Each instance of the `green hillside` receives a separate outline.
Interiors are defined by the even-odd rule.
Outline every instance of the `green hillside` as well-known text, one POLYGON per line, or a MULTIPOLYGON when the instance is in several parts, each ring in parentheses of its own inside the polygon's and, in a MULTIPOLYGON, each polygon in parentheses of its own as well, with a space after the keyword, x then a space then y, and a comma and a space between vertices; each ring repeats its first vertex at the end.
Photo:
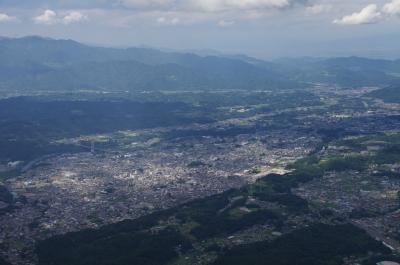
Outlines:
POLYGON ((389 103, 400 103, 400 86, 392 86, 390 87, 389 87, 377 90, 370 93, 369 96, 377 98, 389 103))

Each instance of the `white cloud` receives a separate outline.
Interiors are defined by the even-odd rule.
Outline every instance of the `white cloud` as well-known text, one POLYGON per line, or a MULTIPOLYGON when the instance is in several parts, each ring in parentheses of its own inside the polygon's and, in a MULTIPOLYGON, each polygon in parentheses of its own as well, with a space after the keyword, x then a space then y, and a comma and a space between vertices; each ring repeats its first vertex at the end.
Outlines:
POLYGON ((9 22, 16 21, 17 19, 16 17, 10 16, 9 15, 4 13, 0 13, 0 23, 5 22, 9 22))
POLYGON ((382 9, 383 12, 392 15, 400 15, 400 0, 393 0, 393 1, 384 5, 382 9))
POLYGON ((280 10, 293 7, 297 4, 304 6, 309 0, 113 0, 115 5, 119 7, 111 10, 110 13, 117 12, 121 14, 108 19, 108 24, 119 27, 130 27, 134 24, 138 24, 142 25, 149 24, 168 25, 191 25, 206 22, 215 21, 221 27, 226 27, 230 26, 234 23, 240 23, 237 21, 259 19, 267 16, 273 14, 274 10, 280 10))
POLYGON ((335 24, 348 25, 370 24, 378 22, 382 17, 377 5, 375 4, 371 4, 363 8, 360 12, 356 12, 350 15, 342 17, 341 19, 337 19, 333 21, 335 24))
POLYGON ((278 8, 279 9, 288 7, 296 3, 307 2, 303 0, 119 0, 119 4, 129 8, 158 10, 179 11, 188 10, 198 12, 212 12, 235 11, 249 10, 270 9, 278 8))
POLYGON ((168 6, 171 4, 176 2, 173 0, 121 0, 120 3, 121 4, 126 7, 139 8, 159 8, 168 6))
POLYGON ((87 17, 87 16, 77 11, 72 11, 63 17, 63 23, 67 24, 67 25, 72 23, 76 23, 81 21, 89 19, 87 17))
POLYGON ((168 25, 176 25, 180 23, 180 18, 176 17, 171 18, 163 17, 159 17, 157 20, 157 21, 159 24, 168 25))
POLYGON ((235 11, 252 10, 277 8, 279 9, 288 7, 292 4, 293 0, 192 0, 188 2, 192 8, 197 9, 200 11, 211 12, 235 11))
POLYGON ((51 10, 45 10, 43 14, 33 18, 36 24, 50 25, 59 24, 61 23, 67 25, 74 23, 80 22, 88 19, 88 17, 82 13, 77 11, 63 12, 56 13, 58 12, 51 10))
POLYGON ((332 10, 332 6, 330 5, 316 4, 318 5, 308 6, 306 9, 307 12, 313 14, 319 14, 327 12, 331 10, 332 10))
POLYGON ((47 9, 49 10, 45 10, 43 14, 36 17, 34 17, 34 19, 35 23, 40 24, 51 25, 56 23, 57 21, 57 15, 55 11, 51 10, 47 9))
POLYGON ((219 26, 222 27, 229 27, 234 25, 235 23, 235 21, 220 20, 218 23, 219 26))

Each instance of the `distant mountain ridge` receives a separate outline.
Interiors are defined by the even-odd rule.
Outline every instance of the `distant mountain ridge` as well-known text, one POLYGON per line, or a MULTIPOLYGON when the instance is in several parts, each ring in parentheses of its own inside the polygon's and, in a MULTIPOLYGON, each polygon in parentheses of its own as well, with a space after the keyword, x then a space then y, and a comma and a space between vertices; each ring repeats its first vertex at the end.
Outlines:
POLYGON ((289 60, 277 62, 269 62, 241 55, 201 56, 189 53, 167 52, 149 48, 128 48, 124 49, 95 47, 82 44, 72 40, 59 40, 33 36, 20 38, 0 38, 0 90, 80 90, 84 89, 99 90, 125 90, 129 91, 158 90, 259 90, 292 89, 304 87, 309 83, 319 82, 347 86, 388 85, 400 78, 400 61, 376 60, 354 57, 314 60, 289 60))
POLYGON ((290 72, 296 77, 295 80, 299 80, 305 82, 320 83, 333 84, 345 87, 378 86, 387 86, 397 82, 400 78, 400 60, 393 60, 373 59, 357 57, 340 57, 336 58, 331 58, 317 59, 313 58, 297 59, 285 59, 287 60, 276 62, 285 69, 282 71, 290 72))
POLYGON ((380 89, 374 91, 370 93, 369 92, 369 96, 380 99, 388 103, 400 103, 400 83, 399 85, 395 85, 380 89))
POLYGON ((239 60, 213 56, 202 57, 193 54, 169 53, 147 48, 136 48, 120 49, 91 47, 69 40, 54 40, 37 37, 28 37, 17 39, 0 39, 0 87, 4 89, 8 88, 25 89, 94 89, 117 90, 183 90, 204 89, 209 90, 224 89, 256 89, 260 90, 296 87, 297 83, 289 80, 270 70, 262 69, 252 64, 239 60))

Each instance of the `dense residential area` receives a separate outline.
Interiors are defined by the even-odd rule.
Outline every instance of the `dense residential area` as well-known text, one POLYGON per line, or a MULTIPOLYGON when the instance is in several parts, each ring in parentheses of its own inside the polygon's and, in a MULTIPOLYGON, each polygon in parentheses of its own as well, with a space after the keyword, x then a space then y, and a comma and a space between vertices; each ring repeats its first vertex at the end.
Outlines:
MULTIPOLYGON (((12 264, 94 264, 115 264, 160 264, 262 264, 263 259, 276 260, 276 264, 307 264, 373 264, 388 259, 395 261, 400 250, 399 193, 400 156, 398 151, 400 106, 373 96, 379 88, 369 87, 345 89, 315 83, 311 88, 278 92, 174 92, 172 97, 180 100, 171 102, 171 93, 124 94, 131 99, 120 101, 121 93, 108 94, 113 104, 98 123, 102 123, 97 132, 86 123, 95 116, 90 109, 106 103, 104 96, 87 93, 78 102, 75 94, 46 95, 44 100, 34 96, 0 101, 0 108, 7 105, 8 113, 3 122, 11 122, 14 114, 15 131, 2 130, 6 140, 20 142, 22 148, 2 155, 1 173, 0 248, 2 257, 12 264), (123 110, 134 113, 146 110, 150 106, 153 112, 147 114, 147 120, 113 118, 123 110), (37 136, 23 134, 23 127, 38 130, 37 136), (41 151, 34 156, 27 156, 23 150, 33 149, 41 151), (163 126, 157 126, 160 115, 168 118, 163 126), (55 124, 66 127, 62 132, 50 128, 55 124), (63 104, 51 104, 60 96, 63 104), (13 108, 24 101, 25 108, 13 108), (114 248, 120 241, 124 248, 114 248), (54 108, 51 113, 45 112, 48 107, 54 108), (241 100, 232 100, 233 96, 240 96, 241 100), (170 105, 159 103, 168 99, 170 105), (67 128, 72 121, 75 128, 67 128), (149 247, 155 255, 148 255, 149 247)), ((13 148, 3 141, 4 148, 13 148)))

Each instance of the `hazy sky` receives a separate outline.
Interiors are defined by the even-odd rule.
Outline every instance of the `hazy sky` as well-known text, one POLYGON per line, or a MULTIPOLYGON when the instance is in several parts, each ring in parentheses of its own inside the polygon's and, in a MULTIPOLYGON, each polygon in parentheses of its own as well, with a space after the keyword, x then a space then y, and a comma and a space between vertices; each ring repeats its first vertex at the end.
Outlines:
POLYGON ((136 46, 145 45, 172 49, 199 50, 211 49, 232 53, 242 53, 264 58, 308 56, 341 56, 354 55, 374 57, 400 58, 400 0, 217 0, 0 0, 0 35, 14 37, 29 35, 39 35, 57 38, 70 38, 86 43, 107 46, 136 46))

